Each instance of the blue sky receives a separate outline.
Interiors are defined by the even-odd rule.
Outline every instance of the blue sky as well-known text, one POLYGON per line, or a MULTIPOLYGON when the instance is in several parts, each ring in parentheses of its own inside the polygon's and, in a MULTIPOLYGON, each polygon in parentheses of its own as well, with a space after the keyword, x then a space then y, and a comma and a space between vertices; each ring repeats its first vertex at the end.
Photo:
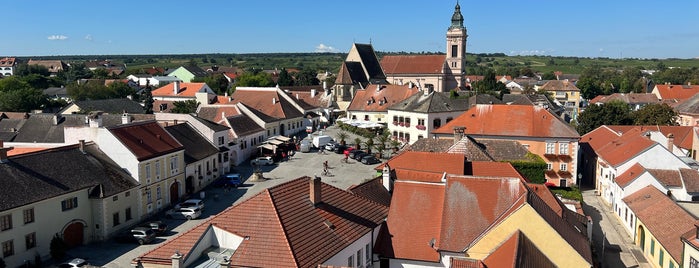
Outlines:
MULTIPOLYGON (((450 23, 455 1, 380 0, 326 1, 297 0, 237 1, 209 0, 205 1, 99 0, 50 1, 40 0, 22 0, 3 3, 3 22, 13 22, 3 27, 3 40, 0 44, 0 56, 148 54, 252 53, 332 51, 347 52, 353 42, 364 43, 371 41, 375 49, 381 51, 445 51, 445 31, 450 23)), ((545 55, 590 57, 687 58, 699 57, 699 17, 695 13, 699 8, 699 0, 664 1, 630 0, 545 1, 541 0, 518 1, 512 0, 462 1, 461 6, 469 36, 467 51, 475 53, 503 52, 509 55, 545 55)))

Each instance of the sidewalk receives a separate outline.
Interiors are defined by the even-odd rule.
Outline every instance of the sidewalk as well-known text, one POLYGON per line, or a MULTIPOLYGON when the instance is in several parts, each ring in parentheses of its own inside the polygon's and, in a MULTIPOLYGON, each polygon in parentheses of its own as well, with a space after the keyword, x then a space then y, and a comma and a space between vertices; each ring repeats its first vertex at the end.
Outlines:
POLYGON ((586 215, 592 217, 593 223, 593 247, 597 257, 597 261, 601 263, 601 267, 607 268, 640 267, 653 267, 647 261, 643 255, 639 247, 635 245, 632 239, 613 213, 603 202, 600 197, 596 195, 594 189, 583 190, 583 209, 586 215))

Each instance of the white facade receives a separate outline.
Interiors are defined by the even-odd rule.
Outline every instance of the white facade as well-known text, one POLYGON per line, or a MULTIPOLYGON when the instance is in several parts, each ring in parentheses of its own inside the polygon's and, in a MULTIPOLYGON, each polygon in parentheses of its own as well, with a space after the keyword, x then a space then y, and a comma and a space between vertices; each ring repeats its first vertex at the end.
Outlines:
POLYGON ((388 112, 388 130, 394 139, 397 139, 405 143, 411 144, 421 138, 430 138, 431 131, 443 125, 462 114, 465 111, 457 111, 441 113, 431 113, 427 114, 423 113, 417 113, 406 111, 393 110, 389 109, 388 112))
POLYGON ((373 246, 372 242, 376 241, 380 228, 380 224, 371 232, 369 232, 364 235, 323 263, 325 265, 329 265, 339 267, 378 267, 378 264, 374 265, 371 261, 375 259, 373 252, 373 246), (352 266, 349 265, 350 258, 352 261, 352 266), (367 249, 370 252, 367 254, 367 249))

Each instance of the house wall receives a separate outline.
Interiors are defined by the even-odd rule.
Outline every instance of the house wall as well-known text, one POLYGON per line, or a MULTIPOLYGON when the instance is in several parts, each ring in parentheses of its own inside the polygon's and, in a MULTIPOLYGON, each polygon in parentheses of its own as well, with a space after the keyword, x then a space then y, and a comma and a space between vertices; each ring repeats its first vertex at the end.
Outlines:
POLYGON ((348 263, 348 258, 351 257, 353 258, 353 267, 371 267, 371 260, 373 257, 373 252, 370 252, 371 259, 368 260, 366 258, 366 246, 369 245, 370 250, 373 249, 373 245, 379 232, 379 225, 372 232, 370 231, 365 234, 360 238, 349 245, 323 263, 325 265, 330 265, 340 267, 346 267, 348 263), (361 253, 361 263, 357 263, 357 257, 358 253, 361 253))
POLYGON ((37 254, 44 259, 49 258, 50 241, 56 233, 61 237, 65 228, 74 221, 81 222, 85 225, 83 231, 83 243, 88 243, 92 241, 92 236, 90 235, 93 231, 92 211, 87 189, 83 189, 12 209, 0 212, 0 217, 11 213, 12 221, 12 229, 7 230, 0 232, 0 243, 7 241, 13 241, 14 255, 3 258, 8 267, 18 267, 23 264, 24 260, 29 260, 33 263, 34 259, 37 254), (78 206, 70 210, 62 211, 62 201, 76 196, 78 200, 78 206), (36 233, 36 246, 30 249, 26 249, 25 236, 31 233, 36 233), (34 222, 24 224, 23 210, 34 208, 34 222))
POLYGON ((686 241, 682 238, 683 244, 683 267, 691 267, 692 262, 693 263, 699 263, 699 250, 691 245, 686 241))
POLYGON ((114 195, 99 199, 91 199, 91 204, 93 215, 93 219, 94 225, 92 226, 94 231, 91 235, 94 236, 92 240, 99 241, 106 240, 113 234, 136 224, 140 218, 138 212, 138 207, 140 200, 138 193, 138 188, 134 188, 129 190, 118 193, 114 195), (119 225, 114 225, 113 217, 114 213, 119 213, 119 225), (130 219, 126 219, 126 211, 128 207, 131 210, 130 219))
POLYGON ((390 259, 389 264, 389 268, 429 268, 431 267, 440 268, 449 267, 439 262, 428 262, 408 260, 396 259, 390 259))
POLYGON ((614 200, 612 204, 612 209, 617 217, 617 219, 624 227, 624 228, 630 236, 634 235, 635 216, 633 212, 622 199, 651 184, 662 192, 666 192, 668 190, 661 184, 648 172, 645 172, 624 188, 622 188, 616 183, 613 184, 614 190, 614 200))
POLYGON ((194 78, 194 75, 188 71, 184 68, 183 67, 179 67, 168 75, 169 76, 173 76, 178 78, 182 80, 183 82, 188 83, 194 78))
POLYGON ((177 189, 178 198, 187 194, 184 174, 186 167, 184 161, 184 150, 180 150, 169 154, 145 160, 137 164, 141 180, 140 194, 142 195, 139 211, 140 218, 144 219, 162 210, 171 204, 172 197, 170 191, 174 184, 178 184, 177 189), (176 169, 171 169, 171 162, 176 162, 176 169), (150 180, 148 177, 147 166, 150 166, 150 180), (160 170, 160 175, 156 175, 156 170, 160 170), (147 198, 150 193, 151 199, 147 198), (155 167, 159 164, 159 168, 155 167))
POLYGON ((462 114, 465 111, 456 111, 444 113, 415 113, 407 111, 390 110, 389 108, 386 120, 389 132, 394 138, 397 137, 400 141, 400 137, 405 137, 405 134, 409 134, 409 140, 405 140, 405 142, 411 144, 418 140, 419 137, 426 138, 430 137, 429 133, 435 129, 434 121, 438 119, 440 123, 440 126, 443 125, 462 114), (402 116, 404 119, 409 118, 410 124, 409 126, 400 126, 400 120, 402 116), (426 129, 422 130, 417 128, 418 124, 422 118, 424 121, 423 125, 426 129), (394 117, 398 117, 398 124, 394 123, 396 121, 394 117))
POLYGON ((135 156, 111 133, 105 129, 98 129, 97 136, 94 140, 100 149, 121 167, 125 169, 131 176, 139 182, 143 184, 141 173, 139 170, 139 163, 135 156))
POLYGON ((408 84, 411 82, 422 87, 423 89, 427 89, 430 84, 435 91, 443 92, 447 92, 452 88, 456 87, 455 83, 450 83, 452 87, 447 90, 447 84, 445 80, 445 74, 386 74, 387 80, 390 83, 396 85, 408 84))
MULTIPOLYGON (((658 241, 643 223, 643 222, 636 217, 636 223, 635 230, 643 229, 645 234, 644 247, 640 248, 649 263, 654 267, 669 267, 671 262, 673 263, 673 267, 680 267, 679 264, 658 241), (660 250, 664 252, 663 257, 663 261, 661 264, 659 261, 660 250), (654 241, 654 248, 651 252, 651 245, 654 241)), ((641 235, 637 233, 634 237, 635 244, 641 247, 641 240, 640 242, 641 235)), ((689 267, 688 265, 683 267, 689 267)))
POLYGON ((391 123, 390 120, 387 115, 389 113, 385 112, 375 112, 355 111, 347 111, 347 119, 351 119, 355 118, 355 120, 362 121, 370 122, 387 123, 391 123), (365 119, 368 117, 367 121, 365 119))
POLYGON ((80 111, 80 107, 79 107, 74 103, 72 103, 67 106, 69 107, 64 108, 63 112, 61 114, 65 115, 78 113, 80 111))
POLYGON ((185 179, 192 175, 192 179, 194 182, 194 192, 198 192, 207 186, 216 179, 217 179, 221 171, 221 167, 218 162, 218 153, 201 160, 188 164, 185 169, 185 179), (200 179, 199 177, 203 177, 200 179))
POLYGON ((530 241, 558 267, 590 267, 593 265, 589 263, 564 239, 528 204, 524 205, 502 222, 488 232, 471 247, 466 252, 468 257, 479 259, 484 259, 504 241, 512 235, 518 230, 525 234, 530 241))
POLYGON ((699 116, 697 116, 690 114, 681 114, 680 112, 678 119, 677 118, 677 123, 681 126, 697 126, 699 121, 699 116))

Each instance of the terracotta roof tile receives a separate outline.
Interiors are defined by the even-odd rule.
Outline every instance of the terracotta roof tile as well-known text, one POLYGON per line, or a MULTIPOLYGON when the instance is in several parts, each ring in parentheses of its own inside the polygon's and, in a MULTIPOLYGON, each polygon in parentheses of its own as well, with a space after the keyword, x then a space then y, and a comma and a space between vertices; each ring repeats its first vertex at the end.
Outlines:
POLYGON ((679 169, 681 176, 685 188, 688 193, 698 193, 699 191, 699 173, 697 170, 691 169, 679 169))
POLYGON ((31 153, 49 149, 51 148, 41 147, 16 147, 8 151, 7 152, 8 157, 9 156, 13 156, 31 153))
POLYGON ((656 87, 660 99, 670 99, 683 100, 688 99, 695 95, 699 92, 699 85, 673 85, 657 84, 656 87))
POLYGON ((641 164, 637 163, 631 167, 623 173, 616 177, 615 180, 616 184, 623 188, 627 186, 634 180, 644 173, 646 172, 646 170, 641 164))
POLYGON ((227 105, 223 106, 208 106, 200 107, 198 113, 197 111, 197 116, 213 122, 220 123, 224 120, 225 117, 235 116, 241 114, 238 108, 234 105, 227 105))
POLYGON ((302 117, 304 114, 285 98, 281 94, 287 94, 277 88, 256 88, 240 87, 230 96, 234 99, 230 103, 242 103, 249 107, 261 112, 267 115, 278 119, 297 118, 302 117))
POLYGON ((390 207, 391 195, 382 183, 382 177, 380 176, 373 179, 360 184, 352 186, 347 190, 357 195, 385 206, 390 207))
POLYGON ((154 97, 171 96, 184 97, 188 97, 192 98, 195 97, 195 93, 200 92, 206 92, 205 88, 206 84, 204 83, 190 83, 180 82, 179 85, 180 88, 177 94, 174 93, 174 85, 177 83, 170 83, 162 87, 156 89, 151 92, 154 97))
POLYGON ((453 135, 453 128, 459 126, 465 127, 465 134, 473 136, 475 135, 519 137, 544 137, 567 138, 579 138, 579 134, 569 125, 550 112, 543 108, 534 106, 518 105, 488 105, 480 104, 473 107, 448 123, 437 129, 431 132, 434 134, 453 135))
POLYGON ((627 133, 596 150, 597 155, 613 166, 619 165, 629 160, 654 146, 658 145, 657 143, 637 133, 627 132, 627 133))
POLYGON ((352 100, 346 111, 382 112, 387 111, 389 107, 408 98, 409 97, 419 92, 418 87, 409 88, 408 85, 370 85, 365 89, 356 91, 352 100), (377 87, 381 87, 381 89, 377 91, 377 87))
POLYGON ((473 259, 457 258, 451 257, 450 260, 450 264, 449 268, 484 268, 486 267, 481 260, 473 259))
POLYGON ((547 91, 580 91, 575 85, 573 82, 571 82, 564 80, 550 80, 543 85, 541 89, 547 91))
POLYGON ((682 254, 683 244, 680 238, 684 234, 689 231, 694 229, 694 222, 697 220, 663 193, 656 188, 649 185, 625 198, 623 200, 635 214, 639 221, 643 223, 647 229, 667 251, 671 255, 674 260, 682 260, 682 254))
POLYGON ((446 174, 442 172, 422 171, 397 168, 394 169, 395 175, 395 180, 414 181, 427 182, 440 183, 446 174))
POLYGON ((673 170, 651 169, 647 169, 648 173, 650 173, 659 182, 665 186, 674 187, 682 187, 682 182, 680 176, 679 170, 673 170))
POLYGON ((456 174, 460 175, 464 174, 464 166, 465 160, 463 154, 441 153, 406 151, 390 159, 376 168, 377 170, 381 170, 387 163, 391 169, 402 169, 441 173, 445 172, 449 174, 456 174))
POLYGON ((616 139, 621 135, 610 128, 610 126, 603 125, 592 131, 587 133, 580 138, 580 143, 586 143, 590 145, 593 150, 597 150, 611 142, 616 139))
POLYGON ((520 178, 524 183, 528 181, 509 163, 505 162, 474 161, 466 163, 466 171, 464 175, 471 175, 481 177, 496 177, 515 178, 520 178), (469 164, 471 169, 471 172, 469 172, 469 164))
POLYGON ((185 149, 182 144, 176 140, 162 127, 155 121, 145 121, 108 127, 108 129, 121 143, 133 153, 139 161, 141 161, 185 149))
POLYGON ((381 60, 381 65, 385 73, 394 75, 399 74, 442 74, 445 67, 446 55, 396 55, 394 56, 384 56, 381 60))
POLYGON ((687 149, 691 149, 693 144, 694 131, 694 127, 690 126, 663 126, 653 125, 635 126, 613 125, 607 125, 608 128, 614 131, 625 133, 632 130, 637 130, 641 133, 644 133, 646 131, 657 131, 662 133, 666 138, 669 134, 673 134, 674 138, 674 145, 680 148, 687 149))

